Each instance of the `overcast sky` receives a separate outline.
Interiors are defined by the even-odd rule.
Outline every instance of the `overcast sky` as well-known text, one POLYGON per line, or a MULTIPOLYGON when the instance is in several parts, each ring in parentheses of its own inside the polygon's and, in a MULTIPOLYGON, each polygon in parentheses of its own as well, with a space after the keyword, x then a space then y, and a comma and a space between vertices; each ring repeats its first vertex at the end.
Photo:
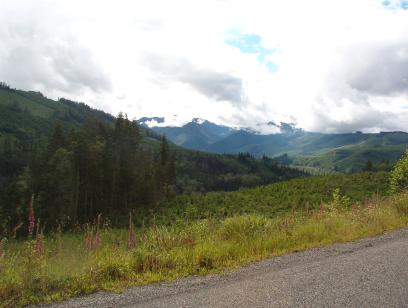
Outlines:
POLYGON ((17 88, 40 91, 50 98, 64 97, 83 102, 111 113, 126 112, 131 119, 146 116, 163 116, 175 123, 198 117, 225 124, 254 127, 260 123, 289 121, 309 131, 331 132, 408 130, 408 0, 314 0, 283 1, 263 0, 148 0, 144 1, 62 0, 0 0, 0 79, 17 88))

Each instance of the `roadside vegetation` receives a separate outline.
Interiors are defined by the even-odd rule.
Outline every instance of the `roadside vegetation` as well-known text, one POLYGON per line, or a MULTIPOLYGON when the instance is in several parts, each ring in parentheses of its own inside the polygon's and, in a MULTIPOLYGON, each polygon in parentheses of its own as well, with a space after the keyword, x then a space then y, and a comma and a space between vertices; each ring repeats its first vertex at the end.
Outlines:
POLYGON ((177 198, 162 209, 148 215, 140 222, 143 213, 130 215, 128 229, 114 229, 109 226, 109 221, 99 216, 93 225, 84 225, 69 233, 55 232, 44 236, 41 226, 35 217, 35 200, 28 208, 28 236, 25 230, 16 228, 15 234, 0 241, 0 301, 4 307, 49 302, 90 293, 100 290, 120 290, 126 287, 176 279, 181 277, 219 272, 265 258, 333 243, 348 241, 403 227, 408 224, 408 195, 399 189, 392 195, 386 195, 389 188, 387 175, 379 173, 364 173, 345 176, 328 176, 295 180, 232 193, 214 193, 177 198), (303 195, 304 199, 300 200, 288 198, 297 192, 298 196, 303 195), (18 240, 19 235, 28 238, 18 240))

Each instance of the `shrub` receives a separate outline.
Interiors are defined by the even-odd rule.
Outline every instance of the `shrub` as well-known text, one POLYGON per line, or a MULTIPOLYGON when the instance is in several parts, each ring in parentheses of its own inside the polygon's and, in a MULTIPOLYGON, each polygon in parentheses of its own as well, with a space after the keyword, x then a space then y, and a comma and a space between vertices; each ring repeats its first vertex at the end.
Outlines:
POLYGON ((245 238, 253 238, 260 234, 265 233, 270 227, 270 220, 264 217, 255 215, 244 215, 242 216, 233 217, 225 219, 221 230, 221 234, 222 238, 239 241, 245 238))
POLYGON ((407 194, 401 194, 403 195, 398 195, 394 197, 393 201, 393 205, 399 215, 406 216, 408 216, 408 209, 407 194))
POLYGON ((390 174, 390 189, 392 193, 393 193, 404 190, 408 188, 408 150, 407 150, 402 158, 398 161, 397 162, 394 167, 390 174))
POLYGON ((326 207, 327 210, 332 211, 336 211, 342 208, 345 208, 350 206, 351 202, 350 203, 350 198, 345 195, 342 195, 340 191, 340 188, 336 188, 333 192, 332 196, 333 198, 331 203, 329 203, 326 207))

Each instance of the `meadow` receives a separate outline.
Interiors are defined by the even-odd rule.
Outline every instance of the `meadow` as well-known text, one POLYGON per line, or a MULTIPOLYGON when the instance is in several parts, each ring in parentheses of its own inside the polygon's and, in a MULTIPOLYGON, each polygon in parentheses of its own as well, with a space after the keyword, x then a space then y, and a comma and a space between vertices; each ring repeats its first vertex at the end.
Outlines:
MULTIPOLYGON (((82 230, 73 231, 69 233, 55 232, 45 235, 32 229, 32 236, 27 239, 2 239, 0 246, 0 303, 4 307, 50 302, 103 290, 118 291, 127 287, 163 281, 170 281, 184 276, 218 273, 262 259, 304 249, 371 236, 406 226, 408 222, 408 194, 403 193, 386 196, 386 190, 381 191, 373 183, 376 178, 381 185, 381 174, 353 175, 354 190, 339 186, 330 191, 330 187, 318 184, 323 178, 310 178, 310 190, 300 191, 311 205, 309 209, 288 206, 279 207, 275 210, 265 211, 266 204, 274 205, 268 198, 271 192, 276 192, 275 185, 282 185, 288 189, 292 185, 300 190, 302 179, 232 193, 214 193, 181 198, 168 205, 171 212, 185 210, 171 224, 163 218, 167 211, 161 209, 139 227, 136 217, 129 217, 129 228, 115 229, 110 226, 101 216, 95 224, 83 226, 82 230), (222 197, 230 203, 238 202, 218 212, 219 203, 198 211, 203 204, 222 197), (372 184, 372 193, 360 194, 359 184, 365 187, 372 184), (312 196, 320 190, 329 190, 323 200, 312 196), (233 213, 233 207, 239 208, 246 203, 249 210, 233 213), (259 199, 252 199, 248 197, 257 195, 259 199), (253 208, 252 203, 261 205, 253 208), (190 200, 183 203, 179 200, 190 200), (349 191, 349 195, 341 191, 349 191)), ((287 201, 281 196, 282 204, 292 205, 293 200, 287 201)), ((347 183, 346 177, 337 179, 347 183)))

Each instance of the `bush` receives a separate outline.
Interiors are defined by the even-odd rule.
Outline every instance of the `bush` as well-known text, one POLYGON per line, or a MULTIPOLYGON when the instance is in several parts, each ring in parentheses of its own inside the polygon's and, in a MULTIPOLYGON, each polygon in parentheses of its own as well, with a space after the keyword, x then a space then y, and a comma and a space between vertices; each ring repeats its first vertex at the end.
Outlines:
POLYGON ((397 162, 394 167, 390 174, 390 189, 392 193, 393 193, 405 190, 408 188, 408 150, 407 150, 402 158, 398 161, 397 162))
POLYGON ((269 229, 271 228, 270 219, 261 216, 255 215, 242 215, 244 216, 231 217, 226 219, 223 223, 223 227, 221 230, 221 237, 230 240, 236 240, 240 241, 243 239, 250 239, 265 233, 269 229))
POLYGON ((394 197, 393 201, 393 205, 399 215, 404 216, 408 216, 408 209, 407 194, 405 193, 406 194, 401 194, 394 197))

